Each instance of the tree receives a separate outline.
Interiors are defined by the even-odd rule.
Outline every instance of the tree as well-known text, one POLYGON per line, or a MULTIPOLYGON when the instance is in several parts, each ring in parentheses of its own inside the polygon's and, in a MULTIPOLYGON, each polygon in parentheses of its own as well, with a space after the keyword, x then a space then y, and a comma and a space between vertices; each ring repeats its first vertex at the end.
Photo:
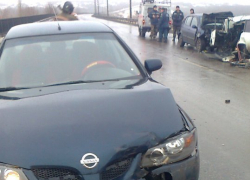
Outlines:
POLYGON ((54 8, 52 4, 48 3, 44 8, 44 13, 47 14, 54 14, 54 12, 52 8, 54 8))

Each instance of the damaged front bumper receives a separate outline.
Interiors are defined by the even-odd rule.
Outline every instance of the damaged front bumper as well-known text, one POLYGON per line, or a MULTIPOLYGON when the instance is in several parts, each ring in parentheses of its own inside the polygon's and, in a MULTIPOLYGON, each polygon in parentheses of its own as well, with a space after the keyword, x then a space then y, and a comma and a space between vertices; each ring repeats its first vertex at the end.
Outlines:
MULTIPOLYGON (((70 180, 74 179, 81 180, 198 180, 199 178, 199 172, 200 162, 199 153, 198 149, 197 149, 195 154, 192 154, 192 156, 182 161, 170 164, 152 168, 150 169, 143 169, 141 168, 141 164, 142 154, 138 154, 132 161, 130 166, 127 171, 123 173, 124 174, 120 176, 115 178, 107 177, 105 177, 100 174, 81 175, 73 177, 74 176, 70 176, 62 178, 53 178, 53 180, 70 180)), ((34 173, 30 170, 24 170, 25 169, 22 170, 25 175, 21 177, 21 180, 45 180, 42 178, 37 178, 34 173)))
MULTIPOLYGON (((141 154, 137 155, 135 159, 133 161, 129 169, 124 175, 114 179, 112 180, 198 180, 199 178, 200 160, 199 156, 199 152, 197 149, 196 154, 195 154, 187 159, 176 163, 161 166, 150 170, 148 169, 142 169, 140 168, 141 158, 141 154)), ((91 175, 83 176, 83 180, 102 180, 103 178, 96 174, 97 175, 91 175)))
POLYGON ((152 171, 151 174, 152 177, 161 177, 162 179, 163 180, 198 180, 199 178, 199 173, 200 163, 199 154, 198 149, 196 153, 194 156, 180 162, 175 163, 163 166, 152 171), (165 179, 163 178, 164 176, 165 178, 165 179))

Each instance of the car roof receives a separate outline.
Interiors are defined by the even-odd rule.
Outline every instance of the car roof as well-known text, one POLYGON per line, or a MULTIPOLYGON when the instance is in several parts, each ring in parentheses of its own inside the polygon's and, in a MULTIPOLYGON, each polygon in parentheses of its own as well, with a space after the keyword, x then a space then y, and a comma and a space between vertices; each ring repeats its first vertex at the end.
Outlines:
POLYGON ((93 32, 97 33, 104 32, 112 32, 114 31, 107 26, 106 25, 99 22, 89 21, 52 21, 50 22, 45 22, 35 23, 20 25, 14 27, 10 29, 5 38, 6 39, 19 38, 24 37, 37 36, 48 35, 67 34, 80 33, 93 32))

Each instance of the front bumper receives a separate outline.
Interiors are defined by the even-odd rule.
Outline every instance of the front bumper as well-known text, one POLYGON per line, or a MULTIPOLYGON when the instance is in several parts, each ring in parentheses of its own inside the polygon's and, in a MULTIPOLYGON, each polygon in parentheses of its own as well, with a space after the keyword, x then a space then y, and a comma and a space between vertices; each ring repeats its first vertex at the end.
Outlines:
MULTIPOLYGON (((157 180, 155 179, 160 180, 199 180, 200 160, 199 155, 199 151, 197 150, 196 154, 193 156, 187 159, 180 162, 162 166, 153 170, 149 171, 144 169, 140 169, 141 155, 137 155, 126 174, 119 178, 114 179, 117 180, 157 180), (147 178, 144 177, 146 176, 147 178), (164 177, 166 178, 161 178, 164 177)), ((84 176, 84 180, 98 180, 99 176, 97 175, 92 175, 88 176, 84 176)))
POLYGON ((185 160, 177 163, 175 163, 168 165, 163 166, 152 171, 151 174, 154 176, 158 176, 163 173, 167 173, 169 178, 165 180, 197 180, 199 179, 200 161, 199 156, 199 152, 197 151, 196 155, 185 160), (171 175, 171 179, 170 177, 171 175))
MULTIPOLYGON (((142 155, 138 154, 133 160, 128 170, 121 176, 111 180, 166 180, 198 180, 199 178, 200 161, 199 156, 199 151, 197 150, 195 155, 192 156, 187 159, 180 162, 175 163, 162 166, 157 168, 147 169, 141 169, 140 167, 142 155)), ((101 174, 93 174, 91 175, 79 175, 81 176, 80 180, 103 180, 100 175, 101 174)), ((33 171, 27 170, 23 170, 24 173, 28 179, 29 180, 40 180, 42 179, 37 179, 32 172, 33 171)), ((69 176, 67 180, 72 180, 69 176)), ((61 180, 61 178, 57 179, 61 180)))

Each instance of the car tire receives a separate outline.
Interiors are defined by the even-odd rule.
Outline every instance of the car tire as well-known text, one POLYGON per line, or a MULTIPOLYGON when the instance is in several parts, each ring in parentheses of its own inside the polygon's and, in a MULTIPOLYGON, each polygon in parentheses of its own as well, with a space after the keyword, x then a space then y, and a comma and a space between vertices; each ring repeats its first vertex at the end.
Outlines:
POLYGON ((214 52, 215 48, 216 47, 209 47, 210 52, 214 52))
POLYGON ((179 38, 178 43, 180 47, 184 47, 185 43, 183 40, 183 38, 181 34, 180 34, 179 38))
POLYGON ((205 43, 204 39, 200 38, 198 38, 196 42, 196 48, 198 52, 202 52, 205 48, 205 43))

